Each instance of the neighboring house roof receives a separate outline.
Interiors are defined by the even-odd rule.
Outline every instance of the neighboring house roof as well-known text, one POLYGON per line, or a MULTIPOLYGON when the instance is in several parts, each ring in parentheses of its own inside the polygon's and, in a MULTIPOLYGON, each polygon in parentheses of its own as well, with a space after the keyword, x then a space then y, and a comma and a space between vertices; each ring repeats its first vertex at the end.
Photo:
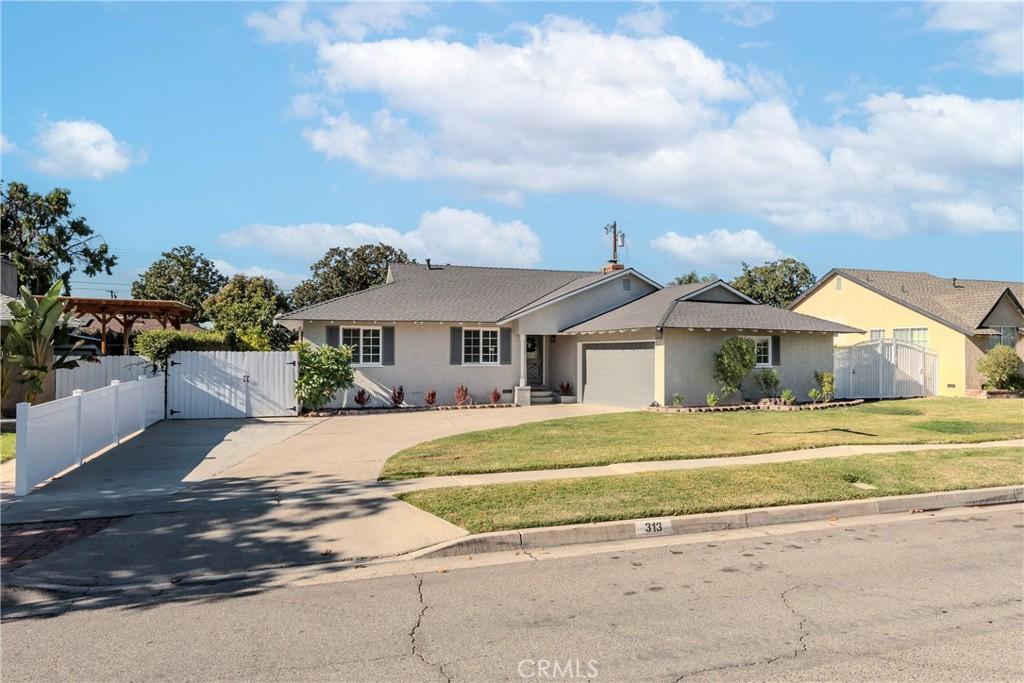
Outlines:
POLYGON ((986 332, 981 326, 1003 295, 1009 292, 1019 310, 1024 299, 1024 283, 1009 281, 979 280, 940 277, 924 272, 910 272, 841 268, 837 268, 830 271, 810 289, 793 302, 793 307, 816 291, 833 275, 839 275, 862 286, 965 334, 972 335, 986 332))
POLYGON ((464 266, 412 264, 391 264, 387 283, 280 315, 277 320, 405 321, 495 322, 557 293, 566 294, 623 271, 607 275, 590 271, 571 271, 464 266))
MULTIPOLYGON (((837 323, 762 304, 750 303, 730 303, 694 300, 687 298, 711 287, 707 282, 663 288, 642 298, 563 330, 568 333, 600 332, 653 327, 708 329, 731 329, 839 333, 856 333, 862 330, 837 323)), ((725 282, 717 281, 718 286, 726 286, 725 282)))
POLYGON ((16 297, 10 296, 6 294, 0 294, 0 325, 5 326, 11 322, 13 318, 12 314, 8 308, 8 304, 13 301, 17 300, 16 297))

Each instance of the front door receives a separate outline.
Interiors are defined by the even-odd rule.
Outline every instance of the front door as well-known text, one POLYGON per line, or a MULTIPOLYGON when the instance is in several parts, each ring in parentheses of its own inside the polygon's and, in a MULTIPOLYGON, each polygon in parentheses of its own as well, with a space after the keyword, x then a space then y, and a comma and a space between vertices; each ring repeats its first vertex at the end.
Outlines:
POLYGON ((544 337, 541 335, 527 335, 526 340, 526 376, 528 385, 533 386, 541 386, 544 382, 543 354, 544 350, 544 337))

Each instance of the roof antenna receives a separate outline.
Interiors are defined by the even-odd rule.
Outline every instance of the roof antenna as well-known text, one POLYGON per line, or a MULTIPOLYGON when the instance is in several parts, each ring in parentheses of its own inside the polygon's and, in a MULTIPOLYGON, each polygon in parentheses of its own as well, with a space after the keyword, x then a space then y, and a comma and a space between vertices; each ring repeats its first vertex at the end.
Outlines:
POLYGON ((604 231, 612 236, 612 257, 609 262, 613 264, 618 263, 618 249, 624 247, 625 247, 625 234, 618 229, 617 222, 614 221, 604 227, 604 231))

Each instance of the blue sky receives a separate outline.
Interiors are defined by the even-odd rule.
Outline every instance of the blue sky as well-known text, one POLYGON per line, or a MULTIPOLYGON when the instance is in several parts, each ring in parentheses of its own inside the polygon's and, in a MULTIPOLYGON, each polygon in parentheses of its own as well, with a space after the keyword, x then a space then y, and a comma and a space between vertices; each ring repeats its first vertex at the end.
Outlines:
POLYGON ((2 177, 26 182, 36 191, 68 186, 78 208, 121 258, 114 275, 75 285, 76 294, 120 291, 164 249, 191 243, 232 272, 269 273, 288 289, 328 247, 382 240, 444 263, 595 269, 609 257, 602 225, 615 219, 628 236, 625 261, 662 282, 691 269, 731 276, 746 262, 787 255, 803 260, 819 275, 836 266, 923 270, 946 276, 1022 279, 1022 5, 839 3, 487 3, 416 4, 3 3, 2 177))

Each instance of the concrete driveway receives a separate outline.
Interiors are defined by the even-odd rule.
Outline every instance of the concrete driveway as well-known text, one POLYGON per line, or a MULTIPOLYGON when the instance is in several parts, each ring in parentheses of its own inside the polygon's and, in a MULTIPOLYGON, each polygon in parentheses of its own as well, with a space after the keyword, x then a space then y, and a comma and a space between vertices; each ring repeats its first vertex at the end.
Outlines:
POLYGON ((32 494, 3 506, 3 523, 125 516, 107 528, 5 574, 5 582, 100 585, 155 582, 333 560, 394 556, 466 534, 462 529, 393 498, 393 484, 375 481, 385 460, 397 451, 425 440, 452 434, 556 418, 616 411, 607 407, 572 405, 506 409, 428 412, 311 419, 166 421, 32 494))

